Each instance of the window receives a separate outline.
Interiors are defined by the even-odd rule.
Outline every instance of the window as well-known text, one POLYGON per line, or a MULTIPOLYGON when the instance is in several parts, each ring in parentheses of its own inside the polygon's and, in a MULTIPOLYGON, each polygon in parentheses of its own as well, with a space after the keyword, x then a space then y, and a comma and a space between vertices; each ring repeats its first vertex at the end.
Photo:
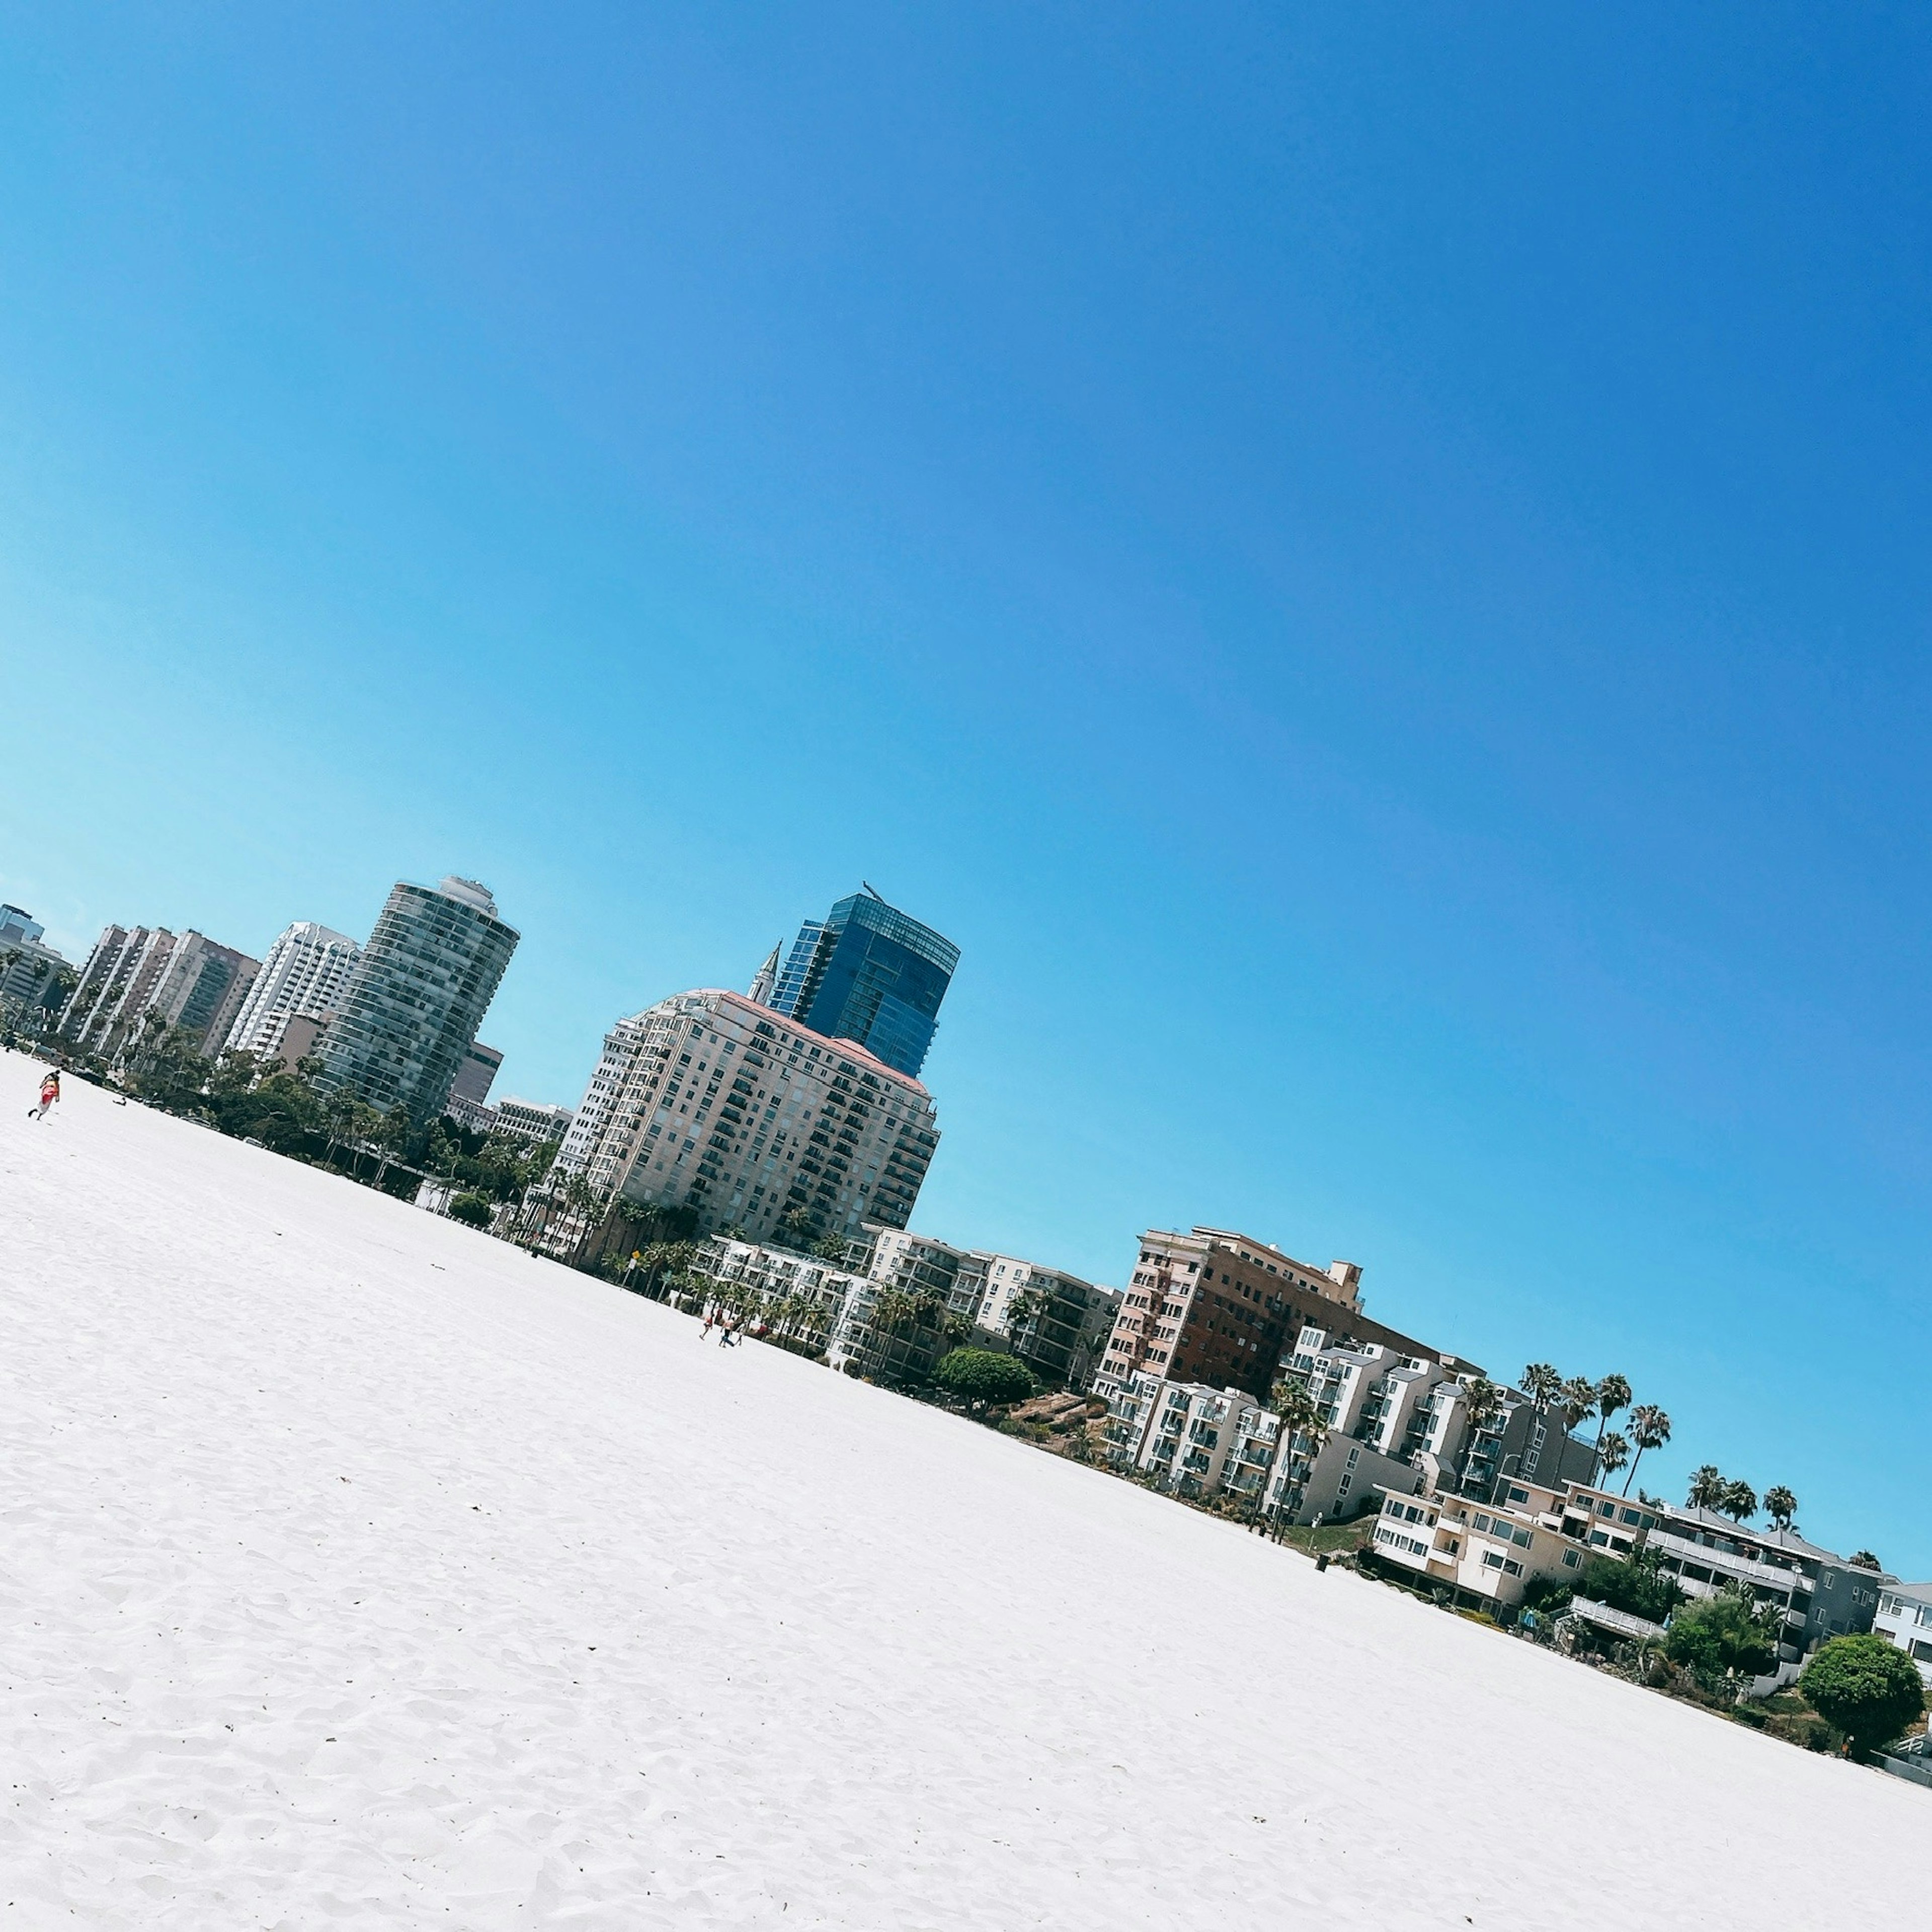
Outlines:
POLYGON ((1564 1552, 1562 1558, 1563 1567, 1574 1568, 1580 1567, 1581 1561, 1581 1552, 1574 1550, 1564 1552))
POLYGON ((1505 1574, 1516 1576, 1522 1576, 1524 1574, 1524 1566, 1520 1562, 1512 1560, 1504 1562, 1502 1566, 1505 1574))
POLYGON ((1638 1511, 1627 1507, 1620 1510, 1620 1520, 1626 1526, 1639 1526, 1641 1520, 1638 1511))
POLYGON ((1594 1531, 1591 1533, 1590 1541, 1593 1546, 1606 1546, 1610 1540, 1604 1532, 1599 1531, 1594 1531))
POLYGON ((1529 1499, 1527 1491, 1520 1487, 1512 1486, 1508 1491, 1508 1501, 1513 1503, 1527 1503, 1529 1499))
POLYGON ((1484 1552, 1484 1562, 1485 1567, 1500 1570, 1504 1565, 1504 1559, 1498 1551, 1488 1550, 1484 1552))

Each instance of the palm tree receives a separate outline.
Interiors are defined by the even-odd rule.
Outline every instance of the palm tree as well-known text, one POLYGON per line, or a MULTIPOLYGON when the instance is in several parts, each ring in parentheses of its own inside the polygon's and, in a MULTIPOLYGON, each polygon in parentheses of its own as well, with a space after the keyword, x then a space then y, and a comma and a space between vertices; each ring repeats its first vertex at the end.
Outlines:
MULTIPOLYGON (((1034 1328, 1052 1306, 1052 1297, 1043 1289, 1030 1286, 1011 1297, 1005 1312, 1005 1330, 1015 1355, 1023 1354, 1022 1337, 1024 1332, 1034 1328)), ((1036 1334, 1026 1336, 1029 1343, 1037 1341, 1036 1334)))
POLYGON ((1610 1431, 1600 1436, 1596 1446, 1596 1460, 1605 1483, 1629 1461, 1631 1448, 1628 1442, 1619 1432, 1610 1431))
POLYGON ((1720 1511, 1722 1508, 1729 1484, 1714 1465, 1705 1464, 1693 1472, 1687 1496, 1687 1506, 1720 1511))
MULTIPOLYGON (((1564 1396, 1564 1382, 1559 1372, 1551 1364, 1532 1363, 1526 1366, 1521 1384, 1523 1391, 1529 1398, 1539 1420, 1546 1425, 1551 1412, 1564 1396)), ((1538 1471, 1540 1470, 1540 1450, 1536 1452, 1538 1471)))
POLYGON ((1642 1454, 1647 1450, 1666 1444, 1671 1438, 1671 1420, 1668 1414, 1656 1405, 1639 1405, 1630 1410, 1630 1433, 1637 1452, 1630 1465, 1622 1493, 1628 1496, 1642 1454))
POLYGON ((1760 1504, 1757 1495, 1748 1483, 1738 1478, 1725 1483, 1722 1498, 1714 1507, 1739 1523, 1756 1514, 1760 1504))
POLYGON ((1784 1532, 1790 1530, 1798 1504, 1794 1493, 1786 1486, 1778 1485, 1768 1489, 1763 1497, 1763 1506, 1777 1530, 1784 1532))
MULTIPOLYGON (((1269 1406, 1280 1417, 1277 1456, 1284 1466, 1283 1491, 1288 1487, 1301 1439, 1306 1438, 1309 1461, 1319 1454, 1330 1432, 1325 1408, 1316 1401, 1304 1379, 1291 1373, 1278 1382, 1270 1398, 1269 1406)), ((1278 1494, 1275 1510, 1279 1513, 1280 1498, 1278 1494)))
POLYGON ((1504 1402, 1504 1390, 1486 1377, 1478 1375, 1461 1385, 1465 1422, 1464 1437, 1457 1473, 1458 1489, 1466 1486, 1468 1466, 1480 1434, 1501 1411, 1504 1402))
POLYGON ((1633 1393, 1628 1379, 1619 1373, 1613 1372, 1604 1377, 1596 1386, 1596 1407, 1598 1420, 1598 1443, 1600 1461, 1601 1446, 1606 1430, 1615 1414, 1630 1406, 1633 1393))
POLYGON ((1558 1406, 1558 1417, 1562 1426, 1562 1439, 1558 1441, 1557 1462, 1552 1473, 1552 1481, 1560 1484, 1563 1478, 1565 1446, 1570 1431, 1597 1413, 1598 1385, 1586 1377, 1577 1376, 1565 1380, 1558 1406))

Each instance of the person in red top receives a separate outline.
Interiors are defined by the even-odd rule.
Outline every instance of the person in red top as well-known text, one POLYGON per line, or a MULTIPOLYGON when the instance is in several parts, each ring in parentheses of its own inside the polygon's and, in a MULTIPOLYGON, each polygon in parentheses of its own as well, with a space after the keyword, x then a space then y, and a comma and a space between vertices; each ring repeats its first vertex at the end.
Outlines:
POLYGON ((39 1106, 28 1109, 28 1117, 44 1118, 60 1095, 59 1074, 57 1070, 50 1069, 44 1076, 40 1088, 39 1106))

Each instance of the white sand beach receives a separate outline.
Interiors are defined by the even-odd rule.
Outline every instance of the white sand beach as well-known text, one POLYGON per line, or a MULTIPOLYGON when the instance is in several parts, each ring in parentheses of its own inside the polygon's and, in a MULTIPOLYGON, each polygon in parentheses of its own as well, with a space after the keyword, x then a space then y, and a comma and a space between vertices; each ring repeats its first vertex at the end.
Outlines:
POLYGON ((537 1927, 1376 1928, 1816 1928, 1932 1918, 1932 1793, 1767 1740, 1259 1541, 1174 1504, 766 1348, 706 1346, 692 1321, 346 1183, 71 1083, 52 1120, 26 1120, 36 1063, 0 1053, 0 1928, 537 1927))

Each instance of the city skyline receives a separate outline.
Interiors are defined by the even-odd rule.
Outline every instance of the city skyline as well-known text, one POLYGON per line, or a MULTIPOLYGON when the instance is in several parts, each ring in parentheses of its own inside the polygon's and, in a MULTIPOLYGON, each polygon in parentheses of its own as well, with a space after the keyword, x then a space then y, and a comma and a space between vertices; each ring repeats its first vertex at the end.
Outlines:
POLYGON ((1362 1264, 1371 1312, 1484 1362, 1624 1372, 1725 1449, 1899 1565, 1932 1570, 1915 1486, 1865 1439, 1917 1408, 1932 1347, 1932 1034, 1926 1018, 1922 524, 1932 488, 1917 339, 1930 26, 1904 16, 1446 17, 1420 25, 1237 10, 1216 35, 1140 14, 1088 36, 1031 19, 903 30, 849 19, 762 38, 719 20, 481 27, 473 65, 406 8, 378 22, 23 20, 6 77, 15 188, 2 224, 1 628, 23 774, 0 807, 0 887, 76 960, 110 921, 197 930, 259 958, 292 919, 367 934, 392 879, 479 874, 526 935, 488 1023, 515 1094, 571 1105, 614 1020, 693 986, 742 989, 776 939, 866 880, 967 950, 925 1073, 946 1125, 915 1225, 1120 1286, 1137 1230, 1211 1223, 1362 1264), (1820 1344, 1822 1309, 1879 1347, 1820 1344))

